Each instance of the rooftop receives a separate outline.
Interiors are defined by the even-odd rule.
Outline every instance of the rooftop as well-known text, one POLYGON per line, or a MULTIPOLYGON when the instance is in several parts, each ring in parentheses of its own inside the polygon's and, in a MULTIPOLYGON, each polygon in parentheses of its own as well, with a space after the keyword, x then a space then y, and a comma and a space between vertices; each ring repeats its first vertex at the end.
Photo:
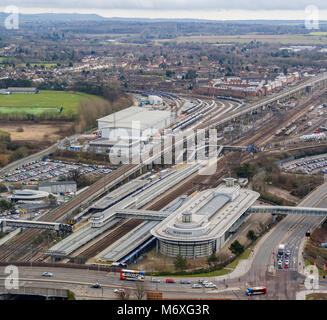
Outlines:
POLYGON ((242 188, 229 179, 226 179, 224 184, 219 185, 217 188, 204 191, 200 193, 194 198, 178 209, 167 218, 151 230, 152 235, 160 239, 179 241, 203 241, 215 239, 223 235, 246 211, 260 196, 257 192, 242 188))
POLYGON ((130 107, 110 115, 104 117, 96 120, 103 123, 102 128, 118 127, 131 128, 133 121, 137 123, 138 121, 140 124, 140 129, 154 128, 158 122, 163 121, 171 117, 171 112, 167 111, 155 110, 151 110, 139 107, 130 107))

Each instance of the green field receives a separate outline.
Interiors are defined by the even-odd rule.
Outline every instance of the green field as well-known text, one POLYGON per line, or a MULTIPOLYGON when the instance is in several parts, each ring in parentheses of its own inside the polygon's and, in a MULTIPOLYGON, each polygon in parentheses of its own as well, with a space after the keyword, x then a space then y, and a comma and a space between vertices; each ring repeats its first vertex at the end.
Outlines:
POLYGON ((309 45, 326 45, 327 41, 325 37, 326 33, 316 33, 314 32, 309 34, 294 34, 273 35, 253 34, 253 33, 242 35, 224 35, 210 36, 212 35, 204 36, 189 36, 179 37, 171 39, 165 39, 155 40, 155 43, 159 45, 165 42, 171 42, 182 43, 189 42, 206 43, 210 43, 218 45, 240 43, 247 43, 252 41, 256 41, 272 43, 277 43, 287 45, 294 45, 298 44, 309 45))
POLYGON ((39 115, 43 113, 59 113, 60 109, 58 108, 27 108, 23 107, 19 108, 18 107, 14 108, 4 107, 0 107, 0 112, 1 114, 18 113, 23 112, 28 114, 39 115))
POLYGON ((45 90, 37 94, 22 94, 0 95, 0 113, 19 113, 19 112, 31 114, 52 113, 58 113, 60 108, 63 107, 63 116, 69 116, 76 115, 80 101, 85 98, 96 99, 102 99, 95 96, 82 93, 76 93, 60 91, 49 91, 45 90))

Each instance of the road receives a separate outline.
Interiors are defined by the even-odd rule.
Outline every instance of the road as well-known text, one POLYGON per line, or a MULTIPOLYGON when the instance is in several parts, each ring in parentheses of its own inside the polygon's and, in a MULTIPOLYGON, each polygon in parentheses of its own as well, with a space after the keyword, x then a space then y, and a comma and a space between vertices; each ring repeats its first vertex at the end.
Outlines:
MULTIPOLYGON (((274 230, 269 236, 264 243, 258 250, 254 259, 251 270, 240 280, 251 285, 265 285, 270 288, 271 294, 271 298, 286 299, 295 299, 296 292, 299 288, 299 284, 303 278, 298 272, 299 254, 303 253, 298 251, 300 243, 305 237, 306 231, 310 230, 321 222, 324 218, 320 217, 302 216, 291 216, 286 217, 278 223, 274 230), (275 276, 269 275, 267 271, 270 264, 276 266, 276 256, 277 248, 280 243, 284 243, 287 250, 291 251, 290 269, 277 270, 275 276)), ((299 206, 316 207, 327 208, 327 183, 325 183, 300 202, 299 206)))
MULTIPOLYGON (((19 287, 53 288, 68 289, 75 293, 76 298, 81 299, 102 299, 117 299, 117 295, 114 293, 114 289, 119 288, 129 289, 132 295, 135 288, 135 282, 123 281, 119 279, 119 273, 109 273, 101 271, 85 270, 80 270, 65 268, 24 267, 19 267, 19 287), (91 285, 97 282, 101 284, 103 290, 90 288, 91 285), (51 278, 42 277, 42 273, 46 271, 54 274, 51 278)), ((157 290, 162 291, 165 298, 218 298, 244 298, 244 288, 240 288, 239 286, 226 288, 223 283, 217 283, 217 289, 192 289, 190 285, 182 285, 178 283, 165 283, 165 279, 161 279, 161 283, 151 283, 148 278, 145 282, 145 288, 148 290, 157 290)), ((0 285, 4 285, 4 280, 6 276, 4 267, 0 267, 0 285)))

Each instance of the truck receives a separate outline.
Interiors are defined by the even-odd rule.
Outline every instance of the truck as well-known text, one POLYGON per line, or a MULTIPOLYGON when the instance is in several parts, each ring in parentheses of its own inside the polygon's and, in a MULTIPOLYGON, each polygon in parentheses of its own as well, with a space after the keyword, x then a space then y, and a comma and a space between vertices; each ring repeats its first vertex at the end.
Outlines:
POLYGON ((284 253, 285 249, 285 245, 284 244, 280 244, 278 248, 278 255, 282 256, 284 253))

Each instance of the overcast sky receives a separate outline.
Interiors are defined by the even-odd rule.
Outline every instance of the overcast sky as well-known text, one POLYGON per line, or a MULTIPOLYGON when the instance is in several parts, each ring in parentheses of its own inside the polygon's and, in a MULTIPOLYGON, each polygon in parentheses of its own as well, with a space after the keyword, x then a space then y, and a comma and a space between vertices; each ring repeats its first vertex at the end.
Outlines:
POLYGON ((75 13, 96 13, 108 17, 119 17, 180 18, 190 18, 213 19, 219 20, 230 19, 305 19, 306 15, 305 10, 307 6, 312 5, 316 6, 319 10, 319 15, 321 19, 327 19, 327 0, 263 0, 91 0, 1 0, 0 8, 3 12, 4 7, 14 5, 19 7, 20 12, 25 13, 60 12, 75 13))

